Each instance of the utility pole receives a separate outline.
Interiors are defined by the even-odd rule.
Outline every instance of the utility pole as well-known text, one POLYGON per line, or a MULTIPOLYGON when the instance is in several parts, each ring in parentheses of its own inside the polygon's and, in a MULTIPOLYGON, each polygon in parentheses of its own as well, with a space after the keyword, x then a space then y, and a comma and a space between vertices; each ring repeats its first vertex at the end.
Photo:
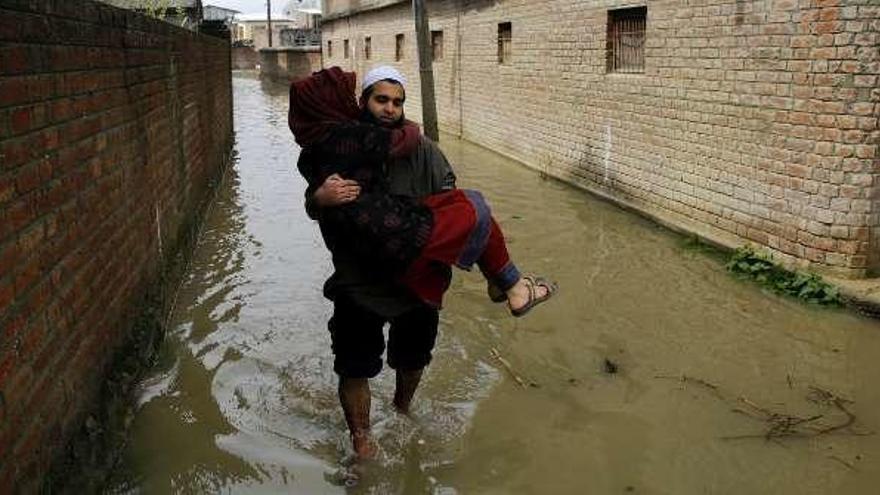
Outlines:
POLYGON ((266 4, 267 6, 267 21, 268 43, 268 47, 272 47, 273 45, 272 29, 271 12, 271 0, 267 0, 266 4))
POLYGON ((426 135, 435 142, 439 141, 439 136, 432 64, 433 55, 430 44, 429 34, 428 17, 423 0, 413 0, 412 4, 413 8, 417 38, 419 65, 421 88, 424 130, 426 135))

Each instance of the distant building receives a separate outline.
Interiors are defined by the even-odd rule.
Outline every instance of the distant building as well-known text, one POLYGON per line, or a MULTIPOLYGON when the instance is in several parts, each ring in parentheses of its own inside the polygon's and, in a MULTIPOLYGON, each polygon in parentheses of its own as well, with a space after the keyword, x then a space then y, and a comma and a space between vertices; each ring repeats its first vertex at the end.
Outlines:
POLYGON ((319 29, 321 20, 321 15, 322 11, 320 1, 312 0, 289 0, 283 10, 286 17, 296 20, 302 23, 302 28, 313 29, 319 29))
POLYGON ((118 7, 143 13, 160 18, 172 24, 196 31, 203 18, 203 9, 201 0, 99 0, 104 3, 118 7))
POLYGON ((281 29, 281 46, 304 47, 321 47, 321 33, 320 29, 304 28, 296 28, 292 29, 281 29))
POLYGON ((284 9, 284 13, 288 18, 296 20, 300 25, 298 28, 281 30, 282 46, 306 47, 311 46, 321 46, 321 33, 320 29, 321 17, 321 13, 320 2, 316 1, 302 0, 290 0, 284 9))
POLYGON ((203 5, 203 18, 207 21, 222 21, 231 29, 237 14, 241 14, 237 10, 211 5, 203 5))
MULTIPOLYGON (((232 36, 234 44, 240 46, 252 46, 256 49, 269 47, 268 39, 267 20, 266 12, 237 15, 233 25, 232 36)), ((304 28, 305 19, 292 19, 282 14, 273 14, 271 18, 273 47, 282 46, 282 30, 289 29, 304 28)))

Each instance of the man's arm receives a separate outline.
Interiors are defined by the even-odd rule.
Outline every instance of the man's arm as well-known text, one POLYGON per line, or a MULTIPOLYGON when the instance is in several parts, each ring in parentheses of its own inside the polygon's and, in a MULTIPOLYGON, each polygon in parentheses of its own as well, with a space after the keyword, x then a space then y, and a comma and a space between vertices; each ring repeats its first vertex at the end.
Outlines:
POLYGON ((337 174, 332 174, 318 187, 308 186, 305 192, 305 207, 308 216, 313 219, 317 219, 321 208, 337 206, 353 201, 360 195, 360 186, 356 181, 352 180, 344 179, 337 174))
POLYGON ((319 213, 319 208, 316 202, 314 195, 317 188, 310 185, 306 189, 304 194, 305 198, 305 209, 308 217, 313 220, 317 220, 319 213))

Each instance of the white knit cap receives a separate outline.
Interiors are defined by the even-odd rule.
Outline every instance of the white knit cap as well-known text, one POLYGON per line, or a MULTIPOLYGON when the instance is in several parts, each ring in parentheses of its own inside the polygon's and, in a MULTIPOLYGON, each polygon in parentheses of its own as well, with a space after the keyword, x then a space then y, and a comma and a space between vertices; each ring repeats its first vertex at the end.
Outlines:
POLYGON ((388 79, 398 82, 405 90, 406 84, 406 78, 396 69, 390 66, 383 65, 372 68, 364 77, 362 83, 362 90, 365 90, 377 82, 388 79))

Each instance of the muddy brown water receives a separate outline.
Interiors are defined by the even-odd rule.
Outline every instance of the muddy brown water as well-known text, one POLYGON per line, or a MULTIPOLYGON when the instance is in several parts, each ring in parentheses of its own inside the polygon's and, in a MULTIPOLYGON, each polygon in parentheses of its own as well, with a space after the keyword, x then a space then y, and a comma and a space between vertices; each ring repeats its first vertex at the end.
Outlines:
POLYGON ((513 257, 523 269, 553 275, 562 287, 557 299, 519 321, 488 301, 480 275, 457 271, 442 316, 436 356, 417 395, 412 419, 392 411, 393 375, 387 368, 373 381, 375 434, 382 451, 356 487, 340 487, 333 476, 349 446, 338 404, 326 323, 331 308, 319 290, 331 267, 316 225, 306 218, 302 205, 304 183, 293 168, 298 151, 286 126, 287 88, 236 72, 234 84, 237 159, 213 205, 172 316, 172 326, 156 366, 139 387, 137 412, 127 449, 106 493, 416 493, 869 494, 880 484, 880 435, 852 435, 880 430, 880 323, 840 310, 824 310, 770 294, 728 275, 717 257, 685 247, 681 238, 643 219, 473 145, 446 138, 442 145, 459 176, 459 186, 483 189, 508 236, 513 257), (858 417, 852 428, 808 438, 726 438, 767 432, 747 401, 773 412, 840 423, 840 411, 805 400, 812 385, 853 401, 845 406, 858 417), (523 380, 536 384, 522 389, 491 352, 496 349, 523 380), (615 365, 617 373, 607 373, 606 359, 615 365))

